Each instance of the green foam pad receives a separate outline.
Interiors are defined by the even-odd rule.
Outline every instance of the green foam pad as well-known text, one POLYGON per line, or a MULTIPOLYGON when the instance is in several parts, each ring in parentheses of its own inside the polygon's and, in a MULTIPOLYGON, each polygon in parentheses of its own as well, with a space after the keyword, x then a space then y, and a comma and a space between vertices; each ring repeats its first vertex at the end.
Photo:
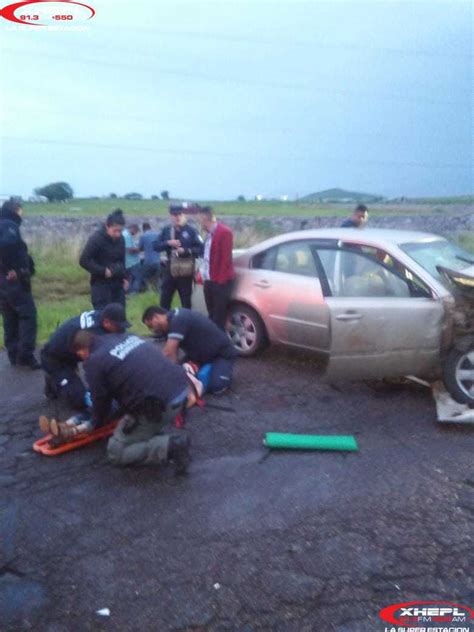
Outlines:
POLYGON ((349 435, 310 435, 268 432, 265 436, 264 443, 266 447, 278 449, 327 450, 358 451, 358 446, 354 437, 349 435))

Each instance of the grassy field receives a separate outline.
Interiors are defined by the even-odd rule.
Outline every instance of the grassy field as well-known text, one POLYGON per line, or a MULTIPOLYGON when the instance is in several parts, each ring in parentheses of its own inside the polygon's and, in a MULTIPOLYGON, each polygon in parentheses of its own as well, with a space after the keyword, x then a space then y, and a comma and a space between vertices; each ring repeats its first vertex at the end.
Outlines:
MULTIPOLYGON (((72 216, 105 216, 116 208, 121 208, 127 216, 167 216, 169 202, 161 200, 150 200, 132 201, 120 198, 116 199, 77 199, 64 203, 40 203, 24 202, 25 215, 72 216)), ((230 201, 210 201, 199 203, 203 205, 211 205, 220 216, 235 215, 266 217, 277 216, 344 216, 350 214, 355 204, 341 205, 337 204, 327 205, 294 201, 263 201, 259 202, 253 201, 244 202, 230 201)), ((404 214, 412 214, 414 201, 404 205, 393 205, 389 204, 369 205, 371 215, 404 214)), ((454 202, 447 203, 447 209, 439 209, 443 202, 437 202, 434 198, 427 202, 430 206, 416 208, 417 213, 431 213, 435 207, 437 212, 449 212, 449 205, 454 202)), ((467 200, 470 196, 464 196, 458 204, 470 204, 467 200)))

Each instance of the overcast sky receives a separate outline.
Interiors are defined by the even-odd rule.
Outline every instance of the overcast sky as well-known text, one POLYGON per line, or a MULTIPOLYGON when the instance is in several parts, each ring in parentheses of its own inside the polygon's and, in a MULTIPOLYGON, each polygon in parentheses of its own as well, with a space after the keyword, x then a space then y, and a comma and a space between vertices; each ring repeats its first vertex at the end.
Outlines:
POLYGON ((68 181, 78 196, 138 191, 147 196, 168 188, 173 196, 198 199, 231 199, 239 195, 302 195, 334 186, 392 196, 463 194, 473 191, 473 17, 471 1, 344 2, 242 1, 194 2, 90 0, 97 13, 82 32, 58 32, 35 27, 13 25, 0 17, 1 59, 1 145, 0 194, 30 195, 34 187, 58 180, 68 181))

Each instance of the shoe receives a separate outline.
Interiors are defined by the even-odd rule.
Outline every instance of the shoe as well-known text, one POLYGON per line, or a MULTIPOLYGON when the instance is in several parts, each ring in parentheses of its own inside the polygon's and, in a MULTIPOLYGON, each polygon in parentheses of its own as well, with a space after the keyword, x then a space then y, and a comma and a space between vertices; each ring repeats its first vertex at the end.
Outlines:
POLYGON ((190 441, 189 437, 182 435, 172 435, 169 440, 168 459, 173 462, 176 476, 180 476, 186 474, 189 465, 191 461, 191 457, 189 451, 190 445, 190 441))
POLYGON ((38 361, 33 355, 32 357, 26 360, 20 361, 18 362, 19 366, 27 367, 31 369, 32 370, 38 370, 42 368, 40 363, 38 361))
POLYGON ((16 366, 17 362, 16 355, 8 353, 8 358, 11 366, 16 366))
POLYGON ((49 419, 46 416, 42 415, 39 418, 39 427, 41 431, 45 434, 50 434, 51 432, 50 423, 49 419))

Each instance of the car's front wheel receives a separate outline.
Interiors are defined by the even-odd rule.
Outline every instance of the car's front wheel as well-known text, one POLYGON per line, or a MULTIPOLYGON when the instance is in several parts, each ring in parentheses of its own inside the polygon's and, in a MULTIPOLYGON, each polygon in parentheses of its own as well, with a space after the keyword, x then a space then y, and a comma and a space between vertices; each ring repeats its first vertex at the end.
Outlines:
POLYGON ((236 304, 231 307, 227 329, 230 338, 234 346, 241 356, 251 356, 255 354, 265 345, 266 339, 264 326, 258 314, 251 308, 242 304, 236 304))
POLYGON ((450 351, 443 365, 443 381, 452 398, 461 403, 465 403, 474 406, 474 347, 471 346, 468 350, 462 350, 454 348, 450 351))

